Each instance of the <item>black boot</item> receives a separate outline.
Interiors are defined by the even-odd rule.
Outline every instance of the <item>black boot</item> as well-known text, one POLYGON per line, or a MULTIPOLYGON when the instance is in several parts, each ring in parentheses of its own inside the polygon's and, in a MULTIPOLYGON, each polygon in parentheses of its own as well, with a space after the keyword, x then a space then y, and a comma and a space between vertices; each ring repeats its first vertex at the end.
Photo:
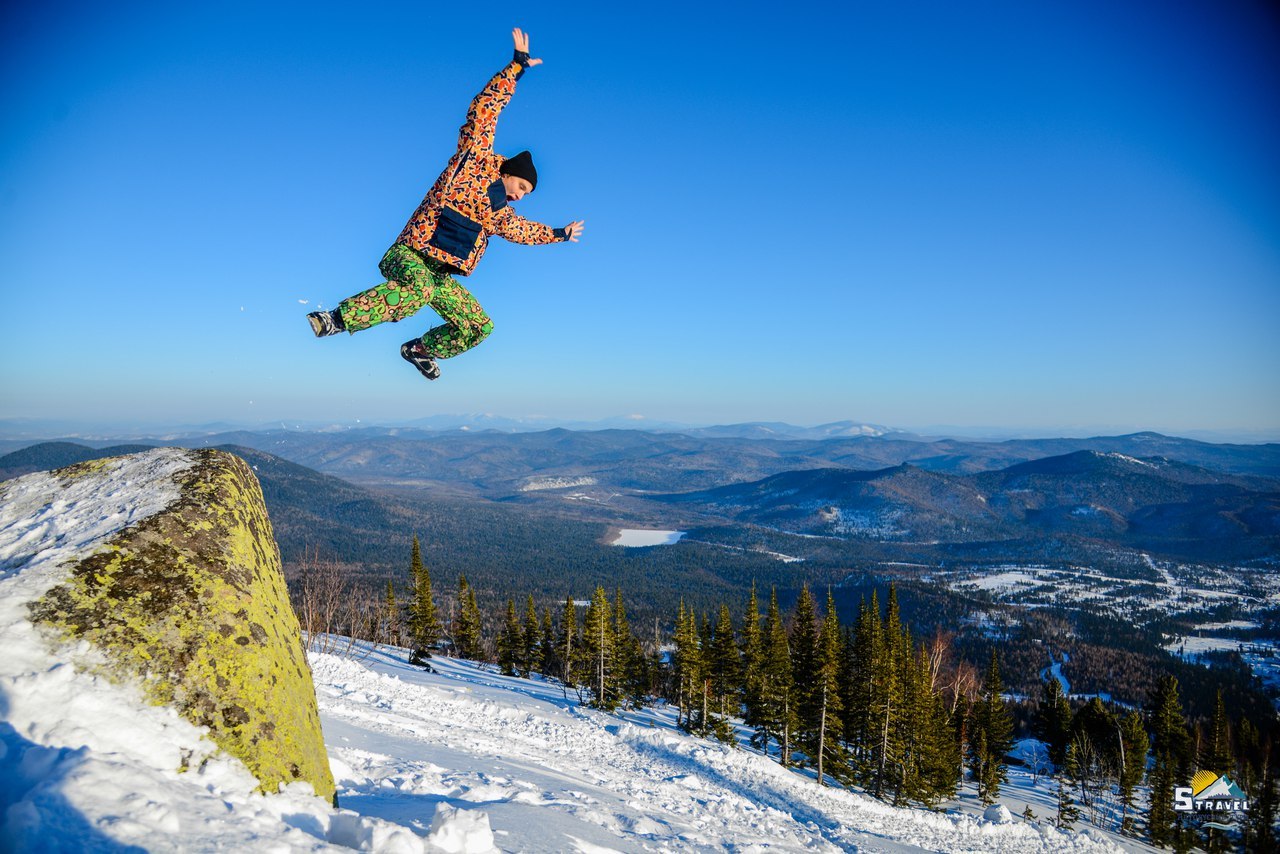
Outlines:
POLYGON ((307 314, 307 318, 316 337, 323 337, 336 334, 345 330, 345 325, 337 311, 318 311, 307 314))
POLYGON ((428 352, 420 339, 414 339, 403 344, 400 351, 402 357, 409 362, 428 380, 436 380, 440 375, 440 370, 434 358, 428 352))

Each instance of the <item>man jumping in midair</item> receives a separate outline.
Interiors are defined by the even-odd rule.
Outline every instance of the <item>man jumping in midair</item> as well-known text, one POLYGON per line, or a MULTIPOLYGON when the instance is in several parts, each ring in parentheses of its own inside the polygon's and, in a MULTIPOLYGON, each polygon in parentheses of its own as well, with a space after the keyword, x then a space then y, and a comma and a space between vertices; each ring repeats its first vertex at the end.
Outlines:
POLYGON ((436 360, 453 357, 479 344, 493 330, 493 323, 472 294, 453 277, 470 275, 484 253, 491 235, 530 245, 580 240, 583 220, 556 229, 519 217, 510 205, 536 189, 537 173, 527 150, 506 159, 492 151, 497 120, 525 70, 543 62, 529 57, 529 37, 518 28, 513 30, 515 49, 513 60, 497 73, 473 100, 459 135, 458 149, 379 265, 386 282, 342 301, 335 310, 313 312, 307 316, 316 337, 357 332, 384 322, 402 320, 429 305, 445 322, 401 346, 401 355, 431 381, 441 375, 436 360))

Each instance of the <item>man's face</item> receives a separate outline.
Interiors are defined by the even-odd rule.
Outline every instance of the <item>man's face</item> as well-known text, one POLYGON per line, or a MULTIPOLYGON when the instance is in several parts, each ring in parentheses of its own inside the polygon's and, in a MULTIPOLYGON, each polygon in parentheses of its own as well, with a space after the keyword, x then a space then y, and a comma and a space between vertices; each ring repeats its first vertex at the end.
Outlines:
POLYGON ((528 180, 514 175, 502 175, 501 178, 505 188, 506 197, 509 202, 514 202, 519 200, 525 195, 532 191, 532 186, 528 180))

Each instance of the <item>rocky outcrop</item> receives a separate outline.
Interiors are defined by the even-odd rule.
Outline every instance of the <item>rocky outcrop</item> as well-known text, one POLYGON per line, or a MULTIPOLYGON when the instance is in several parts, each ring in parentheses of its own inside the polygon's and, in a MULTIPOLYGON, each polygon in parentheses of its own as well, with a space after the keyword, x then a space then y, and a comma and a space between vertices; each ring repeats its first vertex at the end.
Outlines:
MULTIPOLYGON (((256 773, 264 791, 275 791, 282 782, 307 781, 321 797, 333 798, 334 786, 322 737, 314 689, 297 619, 289 602, 278 551, 258 481, 244 460, 224 452, 157 450, 152 454, 189 453, 191 464, 173 476, 180 497, 163 510, 118 533, 70 568, 68 577, 31 605, 32 619, 67 640, 87 641, 96 651, 89 666, 118 679, 137 679, 153 703, 170 705, 195 724, 208 727, 213 741, 256 773)), ((53 472, 69 484, 110 464, 110 460, 95 460, 53 472)))

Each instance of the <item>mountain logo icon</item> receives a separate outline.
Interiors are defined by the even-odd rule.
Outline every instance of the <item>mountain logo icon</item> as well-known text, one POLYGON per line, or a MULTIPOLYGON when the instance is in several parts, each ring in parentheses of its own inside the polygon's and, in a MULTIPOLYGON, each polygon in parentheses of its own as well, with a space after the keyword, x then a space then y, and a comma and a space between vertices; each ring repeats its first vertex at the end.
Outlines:
POLYGON ((1225 799, 1242 800, 1246 798, 1245 794, 1227 775, 1217 775, 1210 771, 1200 771, 1193 777, 1191 785, 1194 799, 1225 799))
POLYGON ((1246 794, 1237 784, 1224 774, 1220 775, 1208 770, 1201 770, 1192 779, 1190 787, 1179 787, 1175 789, 1175 810, 1181 811, 1212 812, 1236 812, 1248 809, 1248 799, 1246 794))

